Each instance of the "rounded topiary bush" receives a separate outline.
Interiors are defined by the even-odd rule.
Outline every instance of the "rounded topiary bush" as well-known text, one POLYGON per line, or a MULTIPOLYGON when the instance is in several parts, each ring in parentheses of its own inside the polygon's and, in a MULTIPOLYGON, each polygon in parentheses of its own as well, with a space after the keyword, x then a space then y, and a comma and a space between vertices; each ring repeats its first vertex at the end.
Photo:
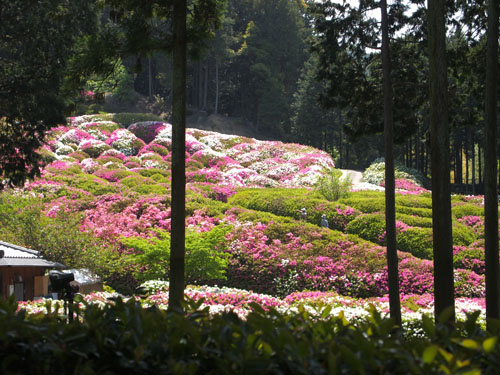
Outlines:
POLYGON ((413 228, 409 228, 402 232, 398 234, 397 239, 397 245, 399 250, 404 251, 410 253, 419 258, 424 259, 433 259, 433 245, 432 228, 419 228, 415 227, 413 228))
POLYGON ((454 222, 452 227, 453 243, 454 245, 465 246, 469 245, 474 242, 478 239, 473 229, 463 224, 458 222, 454 222))
POLYGON ((454 205, 452 205, 452 212, 454 216, 458 219, 459 219, 466 216, 484 216, 484 207, 481 207, 477 205, 470 203, 458 203, 454 205))
POLYGON ((340 199, 339 202, 354 208, 364 213, 373 213, 385 210, 385 199, 383 194, 379 194, 376 196, 370 196, 366 197, 359 195, 355 193, 351 193, 349 197, 340 199))
POLYGON ((105 142, 93 139, 83 140, 79 145, 80 149, 91 157, 96 158, 100 155, 107 150, 111 149, 111 146, 107 145, 105 142))
POLYGON ((137 122, 132 124, 128 126, 128 130, 144 141, 146 144, 152 142, 160 131, 165 128, 165 123, 158 121, 146 121, 142 122, 137 122))
POLYGON ((372 242, 381 244, 385 242, 385 216, 382 214, 375 213, 377 214, 366 214, 360 215, 350 222, 346 227, 346 231, 347 233, 356 235, 364 239, 372 242))
MULTIPOLYGON (((372 164, 364 171, 363 176, 363 181, 377 185, 381 185, 385 178, 385 162, 383 157, 378 159, 374 160, 372 164)), ((395 164, 395 179, 405 179, 411 181, 420 187, 424 187, 426 182, 425 178, 421 172, 412 168, 409 168, 396 161, 395 164)))
POLYGON ((135 188, 136 186, 143 185, 152 185, 156 183, 155 181, 149 178, 136 175, 132 175, 126 177, 121 180, 120 181, 121 184, 126 186, 130 188, 135 188))
POLYGON ((473 271, 477 274, 480 275, 484 274, 485 270, 485 253, 484 248, 478 244, 474 244, 468 247, 464 246, 454 246, 453 251, 453 264, 455 269, 467 269, 473 271))
POLYGON ((413 214, 411 215, 398 212, 396 212, 396 219, 410 226, 417 227, 432 228, 432 217, 424 217, 417 215, 413 214))

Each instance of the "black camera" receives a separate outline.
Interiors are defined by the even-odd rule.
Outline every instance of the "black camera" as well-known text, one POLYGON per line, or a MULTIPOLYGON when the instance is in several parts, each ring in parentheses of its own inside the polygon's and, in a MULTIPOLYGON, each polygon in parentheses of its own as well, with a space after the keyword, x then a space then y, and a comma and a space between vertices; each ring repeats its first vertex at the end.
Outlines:
POLYGON ((49 271, 49 278, 51 285, 52 290, 55 292, 62 292, 67 291, 65 292, 71 291, 72 288, 70 284, 75 278, 73 273, 65 273, 57 270, 49 271))

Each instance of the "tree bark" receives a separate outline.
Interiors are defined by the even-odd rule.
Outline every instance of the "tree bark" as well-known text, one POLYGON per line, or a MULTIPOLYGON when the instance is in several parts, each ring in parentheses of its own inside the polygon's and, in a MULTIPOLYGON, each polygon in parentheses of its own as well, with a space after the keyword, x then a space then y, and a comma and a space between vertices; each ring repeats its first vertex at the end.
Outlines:
POLYGON ((207 107, 208 89, 208 72, 209 74, 208 58, 205 62, 204 69, 204 78, 203 97, 203 104, 202 109, 205 111, 207 111, 207 107))
POLYGON ((219 101, 219 66, 217 58, 216 57, 215 64, 215 108, 214 112, 217 116, 218 113, 219 101))
POLYGON ((152 60, 150 55, 148 58, 148 93, 149 99, 152 99, 153 95, 152 84, 152 60))
POLYGON ((446 59, 445 0, 428 0, 429 49, 430 81, 431 160, 432 190, 433 247, 434 265, 434 290, 435 318, 440 317, 445 310, 451 309, 449 323, 455 321, 452 237, 451 205, 450 170, 449 141, 448 110, 447 64, 446 59))
POLYGON ((498 69, 498 51, 499 23, 498 0, 488 0, 487 59, 486 91, 485 112, 485 165, 484 169, 485 189, 485 260, 486 306, 487 328, 491 329, 489 321, 490 318, 500 319, 500 309, 499 294, 500 290, 499 271, 499 249, 498 216, 497 167, 496 149, 497 135, 497 91, 498 69))
POLYGON ((169 301, 169 309, 176 311, 182 311, 182 302, 184 298, 184 271, 185 249, 185 132, 186 110, 186 68, 187 56, 186 21, 187 4, 185 0, 174 0, 173 19, 173 95, 172 116, 173 120, 172 151, 172 180, 171 233, 170 272, 169 301))
POLYGON ((476 172, 475 165, 476 161, 475 154, 475 145, 474 134, 474 130, 472 130, 471 133, 472 153, 472 158, 471 162, 472 170, 471 174, 472 182, 472 195, 475 195, 476 193, 475 187, 476 181, 476 172))
POLYGON ((395 206, 395 183, 394 166, 393 143, 394 134, 393 113, 393 92, 391 76, 391 67, 388 30, 387 1, 381 0, 382 44, 383 95, 384 105, 384 128, 385 150, 385 199, 386 221, 386 232, 387 254, 390 315, 397 325, 401 328, 401 313, 399 289, 398 260, 397 254, 396 231, 395 206))

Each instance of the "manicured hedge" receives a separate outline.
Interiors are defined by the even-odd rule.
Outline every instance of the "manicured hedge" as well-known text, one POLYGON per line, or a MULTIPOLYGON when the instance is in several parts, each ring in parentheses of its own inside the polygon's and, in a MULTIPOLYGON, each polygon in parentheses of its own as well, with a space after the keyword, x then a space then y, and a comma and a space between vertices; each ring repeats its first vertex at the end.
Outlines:
POLYGON ((465 203, 463 204, 458 204, 452 205, 452 212, 453 214, 457 219, 466 216, 479 216, 484 217, 484 207, 480 207, 477 205, 470 203, 465 203))
POLYGON ((357 216, 360 212, 346 205, 339 203, 330 202, 324 199, 317 193, 309 191, 305 189, 245 189, 238 192, 229 199, 229 203, 258 211, 270 212, 276 215, 289 217, 297 219, 301 219, 300 209, 305 208, 307 212, 306 221, 313 224, 320 225, 322 215, 325 214, 329 223, 330 229, 344 230, 347 224, 357 216))
POLYGON ((411 215, 403 213, 397 211, 396 214, 396 220, 400 221, 410 226, 429 228, 432 228, 432 218, 428 217, 424 217, 413 214, 411 215))
POLYGON ((378 213, 373 214, 366 214, 360 215, 353 220, 348 224, 346 228, 346 232, 350 234, 354 234, 366 240, 376 243, 383 244, 385 240, 385 230, 386 226, 385 219, 385 215, 378 213))
POLYGON ((402 251, 408 252, 417 257, 423 259, 433 259, 433 251, 432 228, 414 228, 410 228, 401 233, 398 234, 397 239, 397 247, 402 251))
POLYGON ((352 193, 349 197, 340 199, 339 202, 354 208, 364 213, 372 213, 386 210, 385 209, 385 199, 383 195, 379 194, 372 196, 364 196, 357 193, 352 193))

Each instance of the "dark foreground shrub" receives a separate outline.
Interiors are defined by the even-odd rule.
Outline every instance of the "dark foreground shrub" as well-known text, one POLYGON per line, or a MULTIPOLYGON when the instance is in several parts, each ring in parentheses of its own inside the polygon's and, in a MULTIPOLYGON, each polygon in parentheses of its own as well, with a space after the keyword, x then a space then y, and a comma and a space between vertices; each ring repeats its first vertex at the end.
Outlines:
POLYGON ((22 312, 17 314, 14 301, 0 301, 0 363, 3 374, 240 374, 437 374, 445 373, 496 374, 500 365, 498 336, 485 333, 476 323, 477 314, 454 329, 434 323, 426 316, 418 327, 422 333, 419 337, 409 333, 406 337, 392 334, 396 325, 389 319, 384 319, 373 309, 368 319, 359 319, 356 323, 348 322, 343 315, 331 315, 331 307, 319 307, 319 316, 303 310, 293 315, 283 315, 274 310, 265 311, 257 305, 252 305, 254 310, 244 321, 232 313, 210 316, 207 310, 197 311, 201 303, 190 303, 186 316, 153 308, 144 309, 133 300, 125 303, 119 298, 114 306, 107 304, 100 308, 96 305, 88 305, 82 313, 82 321, 66 324, 52 314, 44 316, 27 316, 22 312))

